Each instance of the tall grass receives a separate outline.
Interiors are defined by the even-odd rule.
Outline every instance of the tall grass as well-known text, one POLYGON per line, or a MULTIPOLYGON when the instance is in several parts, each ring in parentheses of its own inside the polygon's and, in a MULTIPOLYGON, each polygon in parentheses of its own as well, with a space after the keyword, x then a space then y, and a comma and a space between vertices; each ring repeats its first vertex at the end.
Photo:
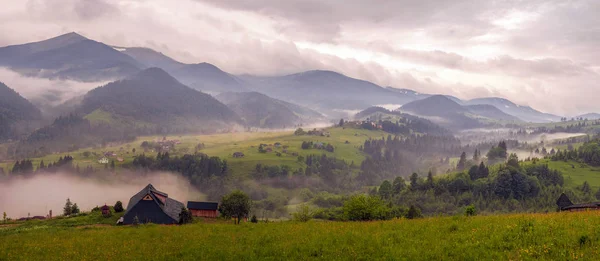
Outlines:
POLYGON ((600 253, 600 212, 531 214, 465 217, 444 217, 415 220, 399 220, 376 222, 323 222, 313 221, 305 223, 283 222, 234 225, 226 223, 199 223, 181 226, 144 225, 137 227, 62 227, 40 224, 33 229, 17 231, 20 227, 0 228, 0 260, 206 260, 303 260, 312 259, 335 260, 568 260, 576 259, 597 260, 600 253))

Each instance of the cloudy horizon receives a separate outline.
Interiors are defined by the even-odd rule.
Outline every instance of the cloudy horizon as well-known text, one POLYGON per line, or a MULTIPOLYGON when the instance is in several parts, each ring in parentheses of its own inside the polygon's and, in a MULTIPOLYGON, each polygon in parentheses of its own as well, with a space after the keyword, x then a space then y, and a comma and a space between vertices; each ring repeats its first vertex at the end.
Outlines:
POLYGON ((117 46, 148 47, 186 63, 209 62, 232 74, 281 75, 317 69, 337 71, 351 77, 371 81, 379 85, 410 89, 420 92, 453 95, 463 99, 493 96, 506 98, 518 104, 531 106, 541 111, 569 116, 590 112, 600 112, 600 106, 595 103, 596 85, 600 80, 600 17, 600 2, 592 0, 550 1, 533 0, 525 2, 515 0, 493 1, 461 0, 386 1, 246 0, 182 0, 175 3, 164 0, 65 0, 55 1, 33 0, 26 1, 6 0, 0 14, 0 46, 19 44, 43 40, 74 31, 94 40, 117 46))

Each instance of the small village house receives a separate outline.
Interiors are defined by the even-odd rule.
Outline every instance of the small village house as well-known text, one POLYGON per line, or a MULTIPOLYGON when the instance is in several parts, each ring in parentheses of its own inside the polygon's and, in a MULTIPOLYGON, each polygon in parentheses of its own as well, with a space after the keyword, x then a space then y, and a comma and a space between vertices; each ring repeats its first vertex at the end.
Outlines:
POLYGON ((135 217, 141 223, 170 224, 179 224, 179 215, 184 205, 184 204, 176 200, 169 198, 167 193, 162 192, 155 189, 152 184, 148 184, 145 188, 133 196, 131 198, 127 206, 127 209, 123 217, 123 224, 133 224, 135 217))
POLYGON ((245 156, 244 153, 240 152, 234 152, 233 155, 234 158, 241 158, 245 156))
POLYGON ((99 162, 97 163, 102 164, 107 164, 109 163, 109 159, 107 157, 103 157, 97 161, 99 162))
POLYGON ((558 199, 556 203, 558 206, 560 211, 564 211, 575 212, 579 211, 596 210, 600 210, 600 202, 585 203, 579 204, 573 204, 567 196, 563 193, 562 193, 558 199))
POLYGON ((214 218, 218 217, 218 203, 216 202, 202 202, 188 201, 187 206, 187 207, 190 211, 194 217, 214 218))

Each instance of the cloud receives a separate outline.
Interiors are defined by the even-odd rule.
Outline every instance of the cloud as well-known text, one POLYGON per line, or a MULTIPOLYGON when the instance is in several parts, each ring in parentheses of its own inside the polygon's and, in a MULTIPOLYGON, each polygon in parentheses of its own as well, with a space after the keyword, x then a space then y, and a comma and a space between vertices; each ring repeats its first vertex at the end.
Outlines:
POLYGON ((186 63, 210 62, 233 74, 280 75, 315 69, 336 70, 349 76, 401 88, 417 89, 421 92, 450 94, 463 98, 472 98, 476 95, 496 95, 554 113, 572 114, 600 110, 600 105, 594 105, 590 91, 599 80, 600 42, 600 0, 529 0, 482 1, 478 0, 377 0, 373 1, 351 0, 287 0, 181 0, 176 3, 166 0, 31 0, 27 1, 5 0, 0 12, 0 45, 17 44, 45 39, 67 32, 76 31, 92 39, 114 45, 149 47, 186 63))
POLYGON ((23 76, 13 71, 6 68, 0 67, 0 80, 8 86, 16 91, 22 96, 29 100, 33 103, 41 107, 51 106, 56 106, 63 103, 68 100, 80 96, 97 87, 104 85, 106 82, 86 82, 86 83, 67 80, 58 80, 39 78, 29 77, 23 76))

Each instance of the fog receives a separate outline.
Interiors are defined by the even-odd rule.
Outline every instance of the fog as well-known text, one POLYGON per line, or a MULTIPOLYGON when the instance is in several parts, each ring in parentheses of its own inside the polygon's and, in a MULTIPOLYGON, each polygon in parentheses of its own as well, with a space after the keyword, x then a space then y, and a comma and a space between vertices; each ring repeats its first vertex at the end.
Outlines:
POLYGON ((533 135, 528 136, 526 139, 522 139, 522 141, 531 142, 551 141, 556 140, 565 139, 573 137, 584 136, 587 134, 585 133, 564 133, 560 132, 562 133, 541 134, 533 135))
POLYGON ((403 105, 401 104, 381 104, 379 105, 375 105, 375 106, 384 108, 388 110, 393 111, 400 108, 403 105))
POLYGON ((97 87, 104 85, 107 82, 80 82, 69 80, 49 79, 30 77, 24 76, 5 67, 0 67, 0 81, 16 91, 33 103, 41 107, 56 106, 61 104, 70 99, 80 96, 97 87))
POLYGON ((205 196, 190 184, 188 180, 177 174, 162 172, 147 174, 121 173, 114 175, 110 173, 108 177, 98 178, 84 178, 65 173, 55 174, 40 174, 30 178, 14 177, 0 182, 0 212, 6 212, 9 218, 17 218, 37 215, 46 216, 49 210, 53 211, 54 216, 62 215, 62 209, 68 197, 73 203, 77 203, 81 211, 90 211, 94 206, 111 205, 120 200, 126 208, 130 198, 150 183, 158 190, 166 193, 172 198, 185 204, 189 200, 204 200, 205 196))

